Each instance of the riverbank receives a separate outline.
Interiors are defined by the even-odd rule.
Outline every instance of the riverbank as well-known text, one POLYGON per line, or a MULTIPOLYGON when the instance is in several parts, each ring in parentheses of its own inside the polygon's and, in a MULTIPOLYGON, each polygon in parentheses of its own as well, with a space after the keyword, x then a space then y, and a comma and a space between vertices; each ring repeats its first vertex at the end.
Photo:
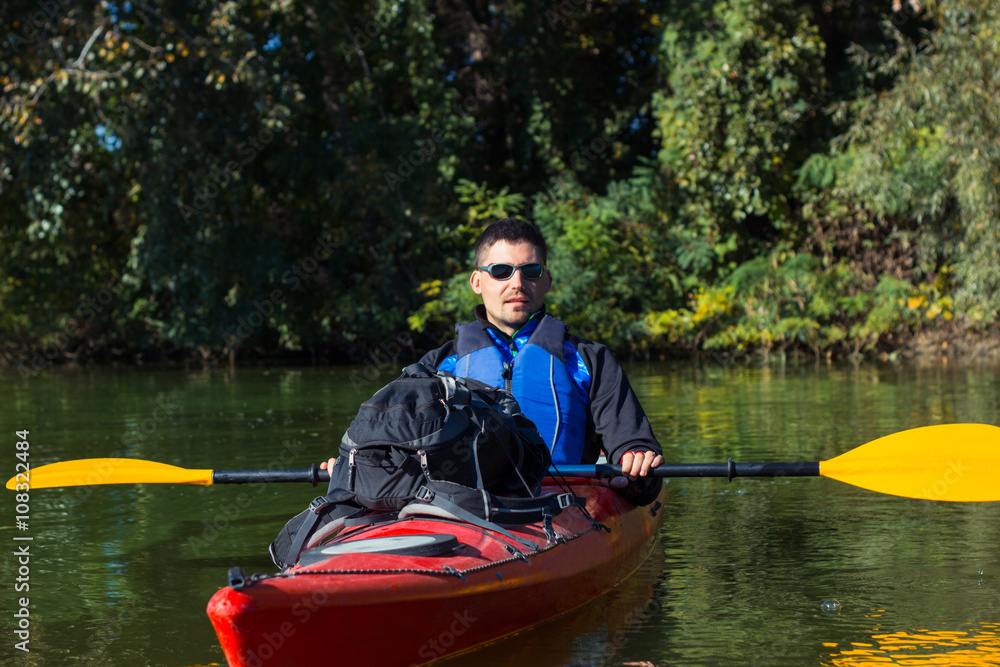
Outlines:
MULTIPOLYGON (((441 344, 427 336, 405 334, 375 346, 358 346, 347 348, 328 346, 306 350, 266 350, 259 348, 236 352, 228 349, 182 348, 173 346, 147 347, 68 345, 49 344, 45 346, 9 345, 0 349, 0 370, 16 372, 26 380, 53 366, 135 366, 163 365, 202 368, 245 366, 361 366, 374 375, 390 367, 398 367, 419 359, 423 352, 441 344)), ((846 341, 824 349, 792 344, 779 347, 738 347, 715 349, 700 349, 693 344, 657 345, 649 339, 629 349, 614 350, 622 361, 673 360, 708 358, 735 364, 767 363, 777 360, 813 360, 825 363, 863 363, 869 361, 895 362, 908 360, 922 363, 1000 361, 1000 328, 994 327, 989 331, 947 323, 942 326, 911 332, 885 334, 873 349, 857 350, 846 341)))

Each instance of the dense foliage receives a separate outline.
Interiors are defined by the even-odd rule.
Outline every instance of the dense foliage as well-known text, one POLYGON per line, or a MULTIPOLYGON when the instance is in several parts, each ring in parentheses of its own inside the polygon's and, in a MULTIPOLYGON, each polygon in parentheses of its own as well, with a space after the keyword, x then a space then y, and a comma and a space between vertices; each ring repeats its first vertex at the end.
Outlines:
POLYGON ((317 355, 354 360, 416 333, 419 347, 440 341, 476 301, 467 286, 472 241, 488 221, 511 213, 535 219, 549 240, 555 285, 549 308, 582 335, 599 338, 622 352, 797 349, 855 355, 902 346, 919 334, 983 335, 994 329, 1000 306, 1000 7, 984 0, 955 0, 945 3, 775 0, 450 3, 206 1, 84 2, 17 0, 0 6, 0 84, 0 345, 6 362, 30 368, 73 357, 317 355))

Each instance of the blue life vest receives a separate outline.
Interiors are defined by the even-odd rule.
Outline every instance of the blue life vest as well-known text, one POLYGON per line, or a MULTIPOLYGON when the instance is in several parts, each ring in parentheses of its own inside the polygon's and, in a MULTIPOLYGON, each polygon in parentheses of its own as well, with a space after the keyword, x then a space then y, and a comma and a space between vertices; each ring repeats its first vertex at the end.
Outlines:
POLYGON ((510 344, 476 322, 457 326, 457 354, 441 364, 438 369, 449 370, 453 363, 455 375, 472 378, 512 392, 525 416, 532 420, 551 451, 553 464, 579 464, 583 455, 589 402, 589 373, 573 346, 566 339, 566 325, 548 315, 528 322, 510 344))

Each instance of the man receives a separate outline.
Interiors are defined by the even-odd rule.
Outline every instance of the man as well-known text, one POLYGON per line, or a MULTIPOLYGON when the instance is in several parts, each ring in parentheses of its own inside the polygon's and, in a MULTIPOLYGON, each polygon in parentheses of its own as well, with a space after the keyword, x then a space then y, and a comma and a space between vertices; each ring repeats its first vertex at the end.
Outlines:
MULTIPOLYGON (((605 346, 567 333, 564 323, 544 313, 544 298, 553 281, 545 266, 547 257, 546 242, 537 228, 527 221, 508 218, 493 223, 480 236, 475 247, 476 267, 470 278, 471 287, 484 301, 475 311, 476 322, 456 326, 457 338, 423 356, 420 363, 507 389, 514 395, 523 413, 536 424, 538 431, 551 450, 553 465, 595 463, 602 449, 612 463, 621 463, 623 475, 610 482, 625 497, 641 505, 655 500, 662 482, 648 472, 662 463, 661 448, 620 365, 605 346)), ((332 469, 335 458, 329 459, 320 469, 332 469)))
POLYGON ((544 300, 553 280, 545 266, 547 255, 545 240, 533 223, 510 218, 494 222, 481 235, 475 247, 476 267, 470 278, 471 287, 484 301, 475 311, 476 322, 456 326, 457 338, 421 358, 426 365, 511 390, 523 412, 536 426, 551 450, 554 465, 593 463, 602 448, 611 462, 622 464, 623 475, 610 483, 625 496, 641 505, 654 500, 662 482, 648 472, 662 463, 661 448, 621 367, 605 346, 567 333, 566 325, 545 313, 544 300))

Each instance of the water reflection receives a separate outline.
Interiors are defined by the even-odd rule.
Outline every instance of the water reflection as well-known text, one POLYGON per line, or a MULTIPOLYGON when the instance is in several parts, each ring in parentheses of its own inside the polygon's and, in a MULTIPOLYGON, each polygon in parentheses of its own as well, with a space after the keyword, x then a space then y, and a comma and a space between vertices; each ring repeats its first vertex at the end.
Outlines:
MULTIPOLYGON (((944 630, 934 631, 925 629, 872 635, 870 641, 853 642, 838 652, 830 654, 831 660, 821 663, 832 667, 879 667, 890 664, 918 667, 933 665, 948 665, 954 667, 995 667, 1000 664, 1000 623, 986 623, 966 630, 944 630)), ((823 646, 840 648, 837 643, 828 643, 823 646)))

